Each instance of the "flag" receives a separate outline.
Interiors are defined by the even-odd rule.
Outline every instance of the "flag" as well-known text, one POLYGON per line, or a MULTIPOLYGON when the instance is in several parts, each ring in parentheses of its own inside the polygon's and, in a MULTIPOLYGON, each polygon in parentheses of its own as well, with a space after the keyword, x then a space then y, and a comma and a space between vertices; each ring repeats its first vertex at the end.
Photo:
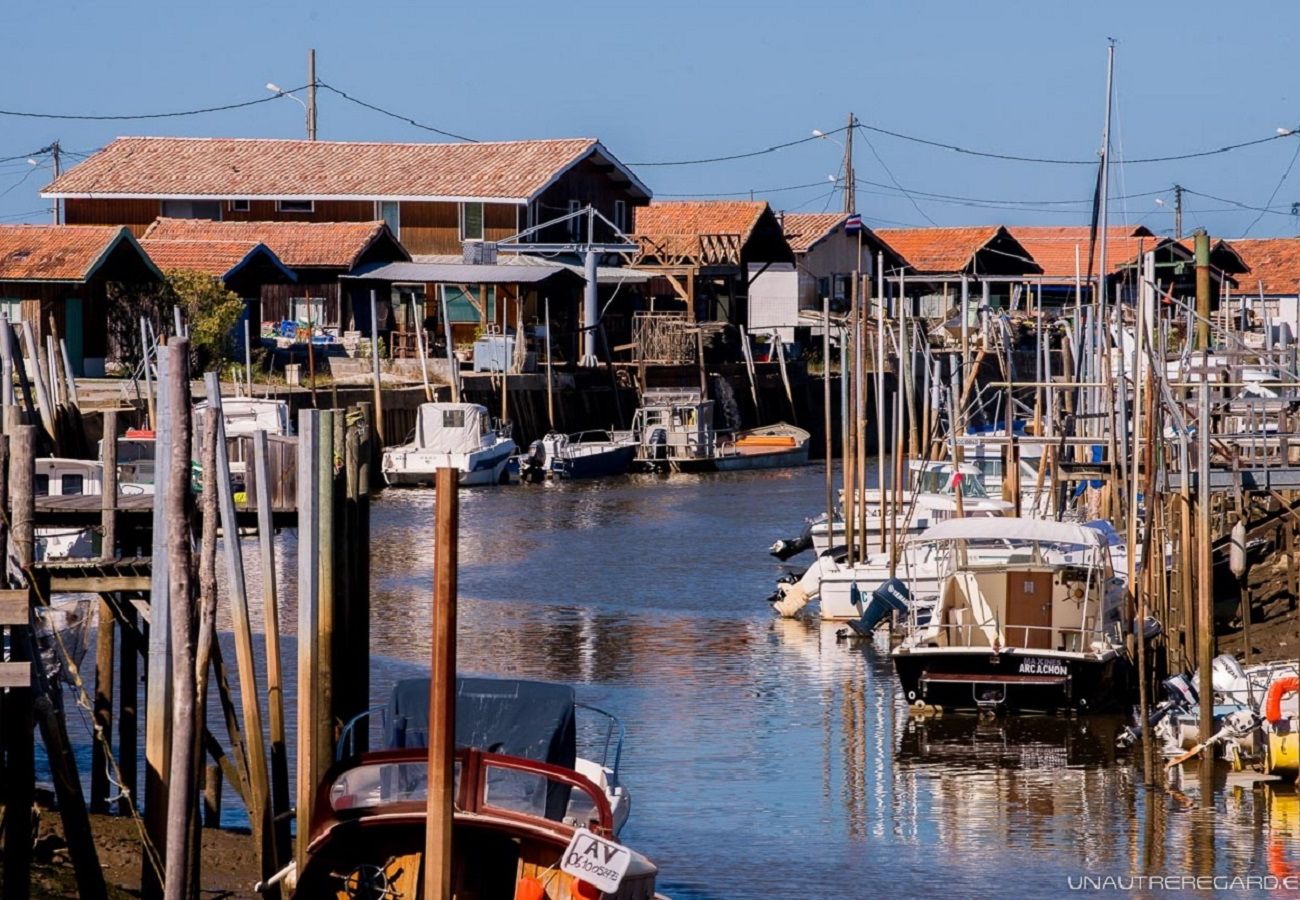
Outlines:
POLYGON ((844 225, 846 234, 851 235, 855 235, 862 231, 863 225, 861 216, 856 213, 852 213, 846 219, 844 225))

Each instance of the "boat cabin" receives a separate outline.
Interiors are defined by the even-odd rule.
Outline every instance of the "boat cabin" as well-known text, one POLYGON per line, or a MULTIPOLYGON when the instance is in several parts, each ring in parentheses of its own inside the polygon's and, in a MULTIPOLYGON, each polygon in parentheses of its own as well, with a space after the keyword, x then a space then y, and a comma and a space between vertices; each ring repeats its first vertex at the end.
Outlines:
POLYGON ((100 463, 96 461, 65 458, 37 458, 35 462, 35 473, 34 492, 37 497, 66 497, 86 495, 98 495, 102 493, 102 469, 100 463))
POLYGON ((641 446, 641 458, 655 460, 695 459, 713 456, 716 448, 717 434, 714 425, 714 402, 703 399, 699 391, 685 391, 652 389, 644 392, 642 404, 634 416, 631 432, 641 446))
MULTIPOLYGON (((289 435, 293 433, 290 409, 287 402, 273 398, 235 397, 221 400, 226 437, 249 436, 260 430, 270 435, 289 435)), ((195 406, 195 413, 200 413, 208 408, 205 400, 195 406)))
POLYGON ((1084 653, 1120 638, 1121 608, 1106 536, 1085 526, 1038 519, 960 518, 939 523, 911 541, 940 547, 941 591, 924 643, 930 646, 1007 648, 1084 653))
POLYGON ((438 402, 421 404, 417 413, 417 422, 412 439, 415 449, 436 452, 466 452, 482 447, 484 436, 496 431, 496 425, 487 408, 479 404, 438 402))

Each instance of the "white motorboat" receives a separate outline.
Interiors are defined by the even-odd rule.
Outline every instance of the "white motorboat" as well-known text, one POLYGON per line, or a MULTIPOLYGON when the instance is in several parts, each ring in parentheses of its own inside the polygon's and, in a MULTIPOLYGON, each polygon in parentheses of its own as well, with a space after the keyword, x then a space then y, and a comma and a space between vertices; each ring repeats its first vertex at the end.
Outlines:
POLYGON ((949 709, 1004 709, 1014 711, 1099 711, 1128 701, 1133 664, 1125 641, 1134 624, 1127 606, 1124 580, 1114 574, 1106 536, 1085 526, 1040 519, 963 518, 939 523, 911 542, 936 545, 941 567, 941 585, 937 603, 924 624, 912 615, 906 637, 892 654, 906 700, 949 709), (989 546, 1009 551, 991 560, 975 551, 989 546))
POLYGON ((507 469, 516 449, 509 424, 495 422, 484 407, 476 403, 422 403, 418 410, 416 427, 409 441, 402 445, 385 449, 382 459, 382 473, 387 485, 433 485, 436 469, 453 468, 460 470, 460 484, 467 486, 500 484, 508 478, 507 469))
MULTIPOLYGON (((38 457, 35 461, 35 475, 34 490, 37 497, 75 497, 102 494, 103 469, 98 461, 67 458, 38 457)), ((57 528, 41 527, 35 531, 36 542, 35 553, 37 560, 50 560, 94 557, 98 552, 96 534, 93 528, 57 528)))
MULTIPOLYGON (((225 433, 227 439, 231 480, 237 488, 243 484, 252 455, 251 443, 241 438, 251 438, 255 432, 262 431, 272 436, 289 436, 293 434, 292 418, 289 405, 286 401, 267 397, 222 397, 221 408, 225 433)), ((201 437, 201 415, 207 408, 207 401, 195 405, 195 426, 201 437)))

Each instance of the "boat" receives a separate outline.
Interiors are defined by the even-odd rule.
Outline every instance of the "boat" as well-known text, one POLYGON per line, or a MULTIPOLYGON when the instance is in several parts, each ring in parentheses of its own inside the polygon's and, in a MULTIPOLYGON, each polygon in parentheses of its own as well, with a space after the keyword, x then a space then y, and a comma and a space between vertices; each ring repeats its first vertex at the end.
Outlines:
POLYGON ((1000 518, 965 518, 942 521, 911 541, 935 546, 941 557, 941 588, 928 622, 910 621, 907 634, 892 655, 905 697, 911 703, 957 710, 1030 712, 1099 711, 1121 705, 1128 699, 1133 665, 1125 642, 1134 625, 1126 604, 1125 582, 1114 574, 1106 538, 1094 528, 1051 520, 1000 518), (972 552, 988 545, 1006 549, 991 560, 972 552))
POLYGON ((551 432, 531 444, 528 452, 520 456, 521 477, 531 481, 541 481, 548 478, 581 479, 618 476, 627 473, 637 455, 637 444, 629 439, 616 440, 607 431, 587 431, 572 435, 551 432))
POLYGON ((644 392, 641 407, 636 411, 631 430, 613 433, 613 440, 633 442, 638 447, 636 460, 643 468, 679 472, 740 471, 798 466, 808 463, 810 436, 804 429, 785 423, 738 431, 719 431, 714 428, 714 401, 704 399, 698 391, 651 389, 644 392))
MULTIPOLYGON (((228 461, 232 487, 238 492, 244 490, 252 450, 250 442, 245 440, 260 430, 271 436, 290 436, 294 434, 290 407, 286 401, 267 397, 222 397, 221 404, 223 423, 228 446, 228 461)), ((203 414, 209 406, 204 400, 194 406, 195 422, 201 423, 203 414)), ((201 441, 201 425, 196 426, 201 441)))
POLYGON ((496 422, 482 405, 470 403, 433 402, 421 404, 418 410, 416 427, 407 443, 385 449, 382 458, 382 474, 387 484, 408 486, 433 485, 436 469, 449 467, 460 470, 460 484, 466 486, 499 484, 508 479, 508 466, 516 450, 509 424, 496 422))
MULTIPOLYGON (((550 899, 598 897, 641 900, 655 899, 656 866, 642 854, 615 842, 618 825, 610 786, 587 777, 598 765, 577 757, 577 709, 572 687, 529 681, 460 677, 456 686, 456 736, 453 821, 453 896, 550 899), (582 871, 579 848, 593 841, 614 860, 601 872, 582 871)), ((428 781, 427 723, 429 680, 425 678, 398 682, 384 716, 385 749, 354 755, 349 750, 359 720, 352 720, 341 734, 339 759, 325 776, 314 803, 305 867, 298 873, 293 863, 271 881, 288 876, 296 881, 293 897, 383 897, 399 900, 422 897, 428 781)))

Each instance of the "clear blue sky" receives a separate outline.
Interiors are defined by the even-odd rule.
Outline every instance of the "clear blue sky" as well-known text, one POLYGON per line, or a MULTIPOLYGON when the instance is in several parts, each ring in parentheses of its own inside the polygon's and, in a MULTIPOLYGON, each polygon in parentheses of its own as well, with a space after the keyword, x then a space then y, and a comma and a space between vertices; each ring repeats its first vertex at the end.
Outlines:
MULTIPOLYGON (((304 83, 306 48, 317 47, 319 80, 425 122, 483 140, 596 135, 625 162, 688 159, 749 151, 839 127, 852 109, 864 123, 961 146, 1026 156, 1093 159, 1101 140, 1106 38, 1118 39, 1114 149, 1117 160, 1197 151, 1271 135, 1278 126, 1300 126, 1295 80, 1300 7, 1290 4, 984 2, 764 3, 543 3, 255 2, 68 2, 14 8, 6 14, 0 68, 0 108, 43 112, 113 114, 189 109, 259 98, 268 80, 287 88, 304 83)), ((872 134, 857 138, 857 177, 888 187, 859 186, 859 209, 871 224, 1085 223, 1088 205, 994 208, 1008 201, 1085 200, 1091 196, 1094 169, 985 160, 872 134), (899 193, 894 182, 912 191, 997 201, 980 207, 899 193)), ((1203 159, 1116 167, 1112 196, 1164 191, 1164 209, 1150 195, 1115 201, 1111 220, 1172 229, 1172 184, 1253 206, 1264 207, 1300 146, 1299 137, 1203 159)), ((754 191, 778 209, 839 209, 828 178, 839 170, 841 149, 828 141, 815 141, 763 156, 719 164, 638 169, 657 195, 754 191)), ((85 152, 123 134, 295 137, 303 135, 302 108, 283 98, 254 108, 180 119, 97 123, 0 118, 0 158, 26 154, 58 138, 65 149, 85 152)), ((439 138, 322 92, 319 118, 321 139, 422 140, 439 138)), ((36 172, 23 160, 0 162, 0 221, 49 220, 37 191, 49 177, 45 158, 36 172)), ((1239 237, 1258 213, 1189 194, 1184 226, 1239 237)), ((1288 211, 1300 197, 1299 162, 1270 203, 1283 214, 1263 214, 1251 236, 1298 233, 1300 220, 1288 211)))

